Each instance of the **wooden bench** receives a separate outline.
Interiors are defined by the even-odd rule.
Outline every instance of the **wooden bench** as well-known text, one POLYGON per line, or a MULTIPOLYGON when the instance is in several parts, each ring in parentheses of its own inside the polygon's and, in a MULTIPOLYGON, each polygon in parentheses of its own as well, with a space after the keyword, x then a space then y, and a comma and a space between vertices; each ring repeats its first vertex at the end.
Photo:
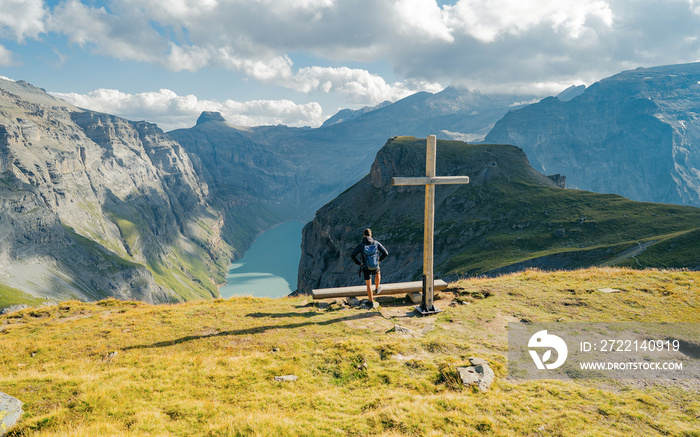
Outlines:
MULTIPOLYGON (((323 299, 347 297, 367 296, 367 290, 366 285, 361 285, 357 286, 319 289, 312 289, 312 295, 314 300, 323 299)), ((380 284, 381 292, 373 295, 381 297, 385 295, 404 294, 423 291, 423 285, 422 281, 416 281, 414 282, 394 283, 380 284)), ((447 289, 448 285, 444 280, 436 279, 434 282, 434 290, 442 290, 447 289)))

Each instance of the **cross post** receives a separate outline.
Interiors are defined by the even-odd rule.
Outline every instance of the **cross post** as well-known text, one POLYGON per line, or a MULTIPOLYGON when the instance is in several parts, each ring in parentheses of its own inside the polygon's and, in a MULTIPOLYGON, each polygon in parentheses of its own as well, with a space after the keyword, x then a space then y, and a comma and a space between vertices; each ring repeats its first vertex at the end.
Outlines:
POLYGON ((466 184, 470 182, 468 176, 454 176, 436 177, 436 135, 429 135, 427 139, 426 164, 426 177, 392 177, 392 185, 396 186, 411 185, 425 185, 425 205, 423 259, 423 289, 422 304, 414 308, 424 315, 434 314, 440 312, 433 304, 434 292, 433 256, 434 244, 434 238, 435 186, 439 184, 466 184))

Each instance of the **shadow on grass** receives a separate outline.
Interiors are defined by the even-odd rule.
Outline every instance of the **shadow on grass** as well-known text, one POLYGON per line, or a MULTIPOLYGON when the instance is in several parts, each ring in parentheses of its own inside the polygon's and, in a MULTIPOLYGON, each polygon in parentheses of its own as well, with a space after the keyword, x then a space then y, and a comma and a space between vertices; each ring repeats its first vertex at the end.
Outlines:
MULTIPOLYGON (((122 348, 122 352, 135 349, 144 349, 166 347, 206 338, 232 336, 256 334, 260 334, 272 329, 294 329, 306 326, 313 325, 323 326, 351 320, 360 320, 379 316, 382 317, 380 313, 376 312, 367 312, 318 322, 309 321, 297 323, 279 324, 227 331, 212 334, 192 335, 175 339, 158 342, 152 344, 129 346, 122 348)), ((286 314, 273 314, 267 315, 260 313, 253 313, 248 315, 250 317, 284 317, 286 314)), ((289 313, 285 316, 297 316, 310 317, 309 313, 289 313)), ((316 315, 321 313, 312 313, 316 315)))
POLYGON ((274 318, 302 317, 307 318, 323 314, 316 311, 309 311, 304 313, 291 312, 283 313, 251 313, 246 315, 246 317, 261 318, 265 317, 274 318))

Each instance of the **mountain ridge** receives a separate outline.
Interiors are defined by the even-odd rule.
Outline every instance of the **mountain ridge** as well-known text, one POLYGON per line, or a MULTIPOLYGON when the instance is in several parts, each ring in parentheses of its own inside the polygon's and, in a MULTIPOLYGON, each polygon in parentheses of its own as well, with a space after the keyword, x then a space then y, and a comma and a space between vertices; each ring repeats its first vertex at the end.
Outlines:
POLYGON ((603 193, 616 193, 635 200, 700 206, 700 120, 697 115, 696 103, 700 98, 700 63, 637 69, 623 72, 590 85, 582 94, 567 101, 550 98, 509 113, 495 125, 484 141, 512 144, 523 148, 536 168, 541 171, 566 174, 572 186, 603 193))
POLYGON ((219 220, 215 212, 208 210, 205 200, 208 188, 200 182, 186 153, 153 124, 128 121, 115 116, 80 109, 60 101, 27 83, 0 80, 0 229, 4 243, 0 249, 0 275, 4 284, 36 296, 57 299, 77 298, 93 300, 110 296, 154 302, 170 302, 195 297, 212 297, 223 273, 217 264, 229 249, 217 243, 219 220))
MULTIPOLYGON (((1 207, 8 218, 0 229, 12 242, 0 256, 0 273, 11 276, 7 286, 37 288, 20 278, 29 267, 18 262, 22 255, 39 250, 37 276, 43 278, 41 295, 61 295, 94 299, 104 295, 141 296, 144 300, 165 301, 216 296, 216 285, 222 282, 228 260, 239 258, 259 233, 276 224, 292 219, 304 220, 345 191, 363 183, 367 168, 371 168, 370 177, 383 177, 382 168, 375 168, 379 145, 396 135, 410 133, 478 141, 502 131, 537 147, 522 158, 544 171, 575 160, 567 147, 554 148, 545 158, 532 135, 570 136, 570 123, 548 130, 535 123, 516 123, 532 113, 546 121, 561 113, 588 129, 599 144, 588 151, 604 161, 596 167, 578 166, 588 178, 598 180, 602 191, 633 186, 640 199, 674 191, 692 200, 695 165, 695 119, 687 104, 698 65, 633 70, 587 87, 578 86, 529 106, 524 96, 491 96, 450 86, 439 93, 418 93, 394 103, 340 114, 334 122, 315 129, 280 126, 239 127, 228 124, 220 113, 203 111, 194 127, 163 133, 157 126, 76 108, 24 82, 0 81, 0 171, 3 175, 0 189, 7 193, 1 207), (655 140, 656 147, 642 155, 629 146, 637 139, 655 140), (660 165, 675 169, 659 179, 652 169, 660 165), (584 114, 569 109, 584 104, 599 110, 584 114), (39 246, 30 249, 32 236, 52 251, 44 254, 39 246), (615 131, 602 129, 599 120, 613 120, 615 131), (53 255, 63 246, 72 246, 71 255, 53 255), (623 145, 624 154, 616 156, 608 145, 623 145), (91 260, 98 268, 84 274, 91 260), (62 292, 54 294, 52 280, 62 292), (616 177, 606 176, 612 168, 616 177)), ((554 265, 570 255, 551 253, 534 245, 523 249, 506 244, 508 250, 533 253, 530 261, 517 256, 503 265, 481 265, 464 271, 468 253, 451 264, 442 259, 445 274, 496 272, 511 265, 527 266, 554 265)), ((636 258, 642 260, 655 252, 658 259, 668 259, 670 247, 687 246, 681 239, 697 240, 692 229, 671 229, 636 258)), ((472 186, 484 186, 505 177, 502 167, 484 164, 473 172, 472 186)), ((628 240, 620 247, 605 243, 599 254, 589 253, 589 259, 622 253, 640 242, 628 240)), ((564 176, 537 176, 536 186, 563 186, 564 176)), ((512 188, 502 185, 488 195, 525 194, 520 180, 512 188)), ((581 173, 561 171, 573 187, 581 187, 581 173)), ((401 164, 418 175, 423 157, 411 155, 415 162, 401 164)), ((569 251, 574 265, 582 259, 580 247, 569 251)), ((572 209, 580 208, 565 196, 553 195, 572 209)), ((476 230, 497 227, 486 220, 476 230)), ((528 227, 535 219, 511 225, 528 227)), ((682 249, 687 262, 695 255, 682 249)), ((456 241, 466 241, 464 235, 456 235, 456 241)))
MULTIPOLYGON (((467 186, 437 186, 434 246, 436 276, 451 280, 463 276, 503 273, 533 267, 545 269, 569 269, 606 264, 640 242, 650 242, 648 250, 656 250, 656 256, 645 260, 650 267, 670 267, 700 269, 700 256, 691 249, 700 242, 700 208, 635 202, 622 197, 562 188, 557 177, 547 177, 533 169, 522 149, 509 145, 470 144, 454 141, 438 140, 437 157, 437 174, 441 176, 466 175, 472 179, 467 186), (680 259, 673 258, 675 251, 686 254, 680 259)), ((362 228, 371 227, 375 238, 386 246, 390 255, 383 263, 382 281, 389 282, 419 280, 422 274, 423 202, 421 187, 393 187, 390 181, 394 176, 419 176, 424 174, 425 141, 411 137, 395 137, 379 151, 368 175, 318 211, 317 216, 304 227, 297 288, 299 292, 306 293, 315 288, 329 288, 362 283, 349 255, 361 236, 362 228)), ((632 260, 620 258, 617 265, 635 266, 632 260)))
POLYGON ((229 192, 244 193, 244 206, 229 214, 229 220, 250 216, 253 210, 266 217, 244 230, 228 229, 227 241, 235 247, 244 250, 258 233, 275 224, 290 220, 309 220, 318 209, 360 179, 376 155, 377 145, 385 142, 387 138, 408 132, 419 135, 430 135, 435 127, 440 127, 443 135, 481 139, 500 117, 523 100, 523 96, 486 96, 477 92, 450 87, 439 93, 420 92, 390 104, 383 103, 374 107, 353 111, 340 111, 320 128, 298 128, 283 126, 260 126, 244 128, 228 124, 219 113, 203 112, 193 128, 172 130, 167 134, 177 140, 188 152, 211 188, 227 197, 229 192), (241 158, 231 157, 231 150, 245 150, 257 159, 257 165, 244 167, 241 158), (242 191, 243 185, 259 189, 258 201, 242 191), (262 162, 276 163, 277 174, 271 176, 262 162), (227 168, 226 172, 214 178, 212 172, 216 167, 227 168), (432 114, 429 121, 421 121, 427 112, 432 114), (244 180, 259 181, 245 185, 244 180), (230 176, 239 173, 241 178, 230 176))

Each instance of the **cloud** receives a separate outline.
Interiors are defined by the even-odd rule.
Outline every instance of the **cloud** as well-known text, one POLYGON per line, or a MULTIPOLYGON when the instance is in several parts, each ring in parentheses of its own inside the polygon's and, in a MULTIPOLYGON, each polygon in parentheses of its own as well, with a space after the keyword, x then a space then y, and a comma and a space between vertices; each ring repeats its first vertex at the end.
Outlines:
POLYGON ((420 82, 397 82, 389 85, 382 77, 361 69, 353 69, 345 67, 330 68, 318 67, 306 67, 300 69, 293 77, 289 78, 289 86, 303 92, 321 91, 326 93, 334 92, 345 96, 347 101, 360 104, 369 104, 373 105, 387 100, 394 101, 408 96, 418 91, 425 90, 435 92, 442 90, 442 86, 436 83, 420 82))
POLYGON ((45 12, 42 0, 0 0, 0 35, 8 34, 15 38, 18 42, 23 42, 26 37, 35 38, 44 31, 44 18, 45 12))
POLYGON ((132 120, 144 120, 156 123, 165 131, 192 126, 202 111, 214 111, 221 112, 225 119, 232 124, 247 126, 285 124, 290 126, 321 125, 324 119, 321 106, 316 102, 297 104, 288 100, 257 100, 242 102, 231 100, 222 101, 202 100, 193 95, 181 96, 170 90, 164 89, 154 92, 131 94, 111 89, 98 89, 87 94, 69 93, 50 93, 55 96, 82 108, 113 114, 132 120))
POLYGON ((16 65, 16 61, 14 59, 14 54, 3 46, 4 45, 0 45, 0 66, 7 67, 11 66, 16 65))
MULTIPOLYGON (((218 69, 233 71, 249 80, 314 96, 318 94, 334 95, 351 105, 371 105, 422 90, 433 91, 445 85, 460 85, 491 92, 555 93, 574 83, 589 83, 628 68, 698 61, 700 57, 700 0, 491 0, 290 0, 103 0, 63 0, 51 9, 44 9, 40 0, 0 0, 0 10, 14 10, 0 15, 2 33, 20 40, 46 34, 65 36, 70 43, 99 55, 148 63, 176 72, 218 69), (383 77, 367 65, 382 65, 383 77)), ((0 51, 0 62, 12 62, 7 49, 0 51)))
POLYGON ((69 42, 96 53, 122 60, 132 60, 157 63, 162 54, 168 47, 167 39, 154 28, 154 23, 146 16, 140 14, 135 10, 124 10, 116 7, 122 13, 116 14, 108 12, 104 7, 89 7, 77 0, 69 0, 61 3, 53 9, 52 13, 46 21, 46 30, 67 36, 69 42))
POLYGON ((361 105, 374 105, 386 100, 394 101, 419 91, 437 92, 445 88, 438 83, 411 80, 389 84, 380 76, 363 69, 344 67, 326 67, 314 66, 295 69, 292 60, 287 56, 278 56, 267 59, 243 59, 225 49, 213 47, 206 48, 194 47, 183 48, 173 44, 167 63, 168 67, 177 71, 182 70, 195 71, 207 65, 214 65, 242 72, 248 77, 261 83, 280 86, 304 93, 333 93, 343 96, 347 103, 361 105))
POLYGON ((461 0, 454 5, 443 7, 444 17, 454 37, 454 43, 429 42, 408 47, 400 46, 387 54, 389 61, 402 76, 463 86, 488 92, 528 92, 540 95, 556 93, 573 84, 588 84, 624 70, 639 67, 694 62, 700 59, 700 15, 691 12, 692 4, 687 0, 647 0, 571 1, 461 0))
POLYGON ((506 35, 517 35, 545 23, 556 33, 576 38, 580 37, 587 26, 588 18, 595 18, 600 20, 608 26, 612 26, 613 12, 607 2, 598 0, 460 0, 453 6, 446 6, 445 11, 445 20, 455 32, 473 37, 482 42, 492 42, 498 37, 506 35))
POLYGON ((396 21, 399 27, 399 31, 405 36, 409 36, 417 34, 418 38, 431 40, 433 39, 450 43, 454 41, 454 38, 444 19, 442 11, 434 0, 397 0, 393 7, 396 14, 396 21))

